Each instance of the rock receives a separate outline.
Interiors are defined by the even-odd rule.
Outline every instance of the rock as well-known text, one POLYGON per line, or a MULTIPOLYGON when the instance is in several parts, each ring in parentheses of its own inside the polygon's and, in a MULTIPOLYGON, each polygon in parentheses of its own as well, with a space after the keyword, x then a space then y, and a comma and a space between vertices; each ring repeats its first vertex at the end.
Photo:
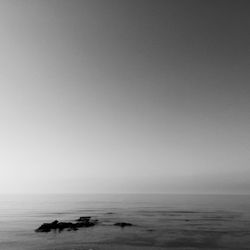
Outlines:
POLYGON ((46 223, 42 224, 39 228, 34 231, 39 232, 49 232, 54 229, 55 231, 56 228, 51 225, 53 224, 49 223, 46 223))
POLYGON ((56 220, 51 223, 46 223, 42 224, 39 228, 34 231, 38 232, 49 232, 53 229, 56 229, 58 225, 58 221, 56 220))
POLYGON ((85 222, 81 222, 75 223, 76 227, 80 228, 81 227, 90 227, 95 225, 97 224, 93 221, 89 221, 85 222))
POLYGON ((84 216, 82 217, 81 217, 75 221, 90 221, 91 217, 92 216, 84 216))
POLYGON ((34 231, 38 232, 50 232, 51 230, 51 224, 47 223, 42 224, 39 228, 38 228, 34 231))
POLYGON ((52 222, 51 225, 55 227, 57 226, 58 222, 58 220, 56 220, 52 222))
POLYGON ((49 232, 52 230, 57 230, 60 232, 66 229, 70 231, 73 230, 75 231, 83 227, 91 227, 96 225, 98 221, 99 220, 90 220, 91 217, 80 217, 77 221, 76 223, 70 222, 59 222, 56 220, 50 223, 45 223, 35 230, 37 232, 49 232))
POLYGON ((124 222, 118 222, 120 223, 115 223, 114 226, 119 226, 123 228, 124 227, 129 226, 133 226, 133 224, 124 222))
POLYGON ((60 222, 57 224, 57 228, 56 229, 60 230, 58 231, 63 231, 65 229, 70 229, 72 230, 77 228, 77 227, 74 223, 68 222, 60 222))

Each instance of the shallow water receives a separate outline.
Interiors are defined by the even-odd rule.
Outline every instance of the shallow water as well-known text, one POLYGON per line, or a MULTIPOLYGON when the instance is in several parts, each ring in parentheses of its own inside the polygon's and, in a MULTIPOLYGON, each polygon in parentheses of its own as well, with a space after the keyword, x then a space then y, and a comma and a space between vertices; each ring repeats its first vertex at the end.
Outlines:
POLYGON ((144 195, 95 195, 0 195, 0 249, 7 250, 41 250, 92 249, 96 250, 107 249, 232 249, 250 249, 250 197, 237 195, 144 195), (82 228, 77 231, 70 231, 43 233, 35 233, 34 230, 44 222, 50 222, 56 219, 61 220, 73 220, 86 215, 92 216, 101 222, 93 228, 82 228), (132 222, 135 226, 122 229, 112 225, 116 222, 132 222))

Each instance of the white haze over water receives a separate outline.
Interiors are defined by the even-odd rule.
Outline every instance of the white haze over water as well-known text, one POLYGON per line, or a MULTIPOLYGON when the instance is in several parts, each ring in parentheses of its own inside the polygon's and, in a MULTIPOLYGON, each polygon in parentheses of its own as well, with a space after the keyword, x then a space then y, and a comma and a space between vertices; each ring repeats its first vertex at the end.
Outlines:
POLYGON ((250 185, 249 151, 250 147, 250 103, 248 43, 248 30, 249 10, 247 1, 166 1, 76 0, 70 1, 2 0, 0 7, 0 193, 108 193, 112 192, 125 193, 249 193, 250 185))

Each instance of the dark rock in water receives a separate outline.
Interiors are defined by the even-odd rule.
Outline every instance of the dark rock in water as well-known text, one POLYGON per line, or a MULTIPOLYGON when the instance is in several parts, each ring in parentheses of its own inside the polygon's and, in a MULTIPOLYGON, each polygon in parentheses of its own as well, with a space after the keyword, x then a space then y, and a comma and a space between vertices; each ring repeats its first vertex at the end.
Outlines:
POLYGON ((41 226, 34 231, 38 232, 50 232, 52 228, 51 229, 51 224, 49 223, 45 223, 41 225, 41 226))
POLYGON ((57 224, 57 228, 56 229, 60 230, 58 231, 63 231, 65 229, 70 229, 72 230, 77 228, 76 224, 69 222, 60 222, 57 224))
POLYGON ((75 221, 85 221, 83 222, 87 221, 90 221, 91 217, 92 216, 85 216, 81 217, 75 221))
POLYGON ((96 222, 94 221, 90 221, 86 222, 80 222, 73 224, 77 226, 76 227, 80 228, 81 227, 90 227, 96 225, 96 222))
POLYGON ((45 223, 35 230, 37 232, 49 232, 52 230, 57 230, 60 232, 66 229, 70 231, 73 230, 75 231, 83 227, 91 227, 96 225, 98 221, 99 220, 90 220, 91 217, 80 217, 77 221, 76 223, 68 222, 58 222, 57 220, 50 223, 45 223))
POLYGON ((39 228, 34 231, 38 232, 49 232, 53 229, 57 229, 58 223, 58 221, 56 220, 51 223, 46 223, 42 224, 39 228))
POLYGON ((55 227, 57 226, 55 225, 57 225, 59 221, 57 220, 54 221, 50 224, 55 227))
POLYGON ((115 223, 114 226, 119 226, 123 228, 124 227, 129 226, 133 226, 133 224, 124 222, 118 222, 120 223, 115 223))

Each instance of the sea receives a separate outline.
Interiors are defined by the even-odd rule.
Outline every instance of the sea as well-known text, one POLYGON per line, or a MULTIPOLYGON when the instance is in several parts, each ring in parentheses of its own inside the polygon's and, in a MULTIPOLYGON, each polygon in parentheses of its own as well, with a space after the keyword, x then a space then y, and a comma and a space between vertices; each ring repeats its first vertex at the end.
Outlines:
POLYGON ((133 250, 150 249, 154 250, 171 249, 250 249, 250 196, 244 195, 186 195, 164 194, 65 194, 51 195, 0 195, 0 250, 120 250, 133 250), (61 221, 73 221, 81 216, 89 216, 100 221, 95 226, 72 231, 64 230, 60 232, 56 230, 46 233, 34 231, 42 224, 56 220, 61 221), (118 222, 132 223, 134 226, 126 227, 113 226, 118 222))

